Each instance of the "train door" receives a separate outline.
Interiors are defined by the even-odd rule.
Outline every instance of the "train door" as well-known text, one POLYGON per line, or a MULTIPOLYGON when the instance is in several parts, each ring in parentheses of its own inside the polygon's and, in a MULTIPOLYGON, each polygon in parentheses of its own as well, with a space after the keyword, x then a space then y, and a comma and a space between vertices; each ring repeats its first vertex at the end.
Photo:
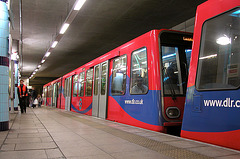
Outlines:
POLYGON ((48 90, 47 95, 47 104, 45 105, 50 106, 51 106, 52 102, 52 85, 51 85, 47 87, 47 92, 48 90))
POLYGON ((60 108, 61 102, 61 91, 60 82, 57 83, 57 89, 58 87, 57 91, 58 93, 57 97, 57 101, 56 108, 60 108))
POLYGON ((192 34, 185 33, 171 32, 165 31, 159 34, 160 42, 160 54, 162 71, 161 74, 162 78, 161 79, 161 88, 162 114, 164 118, 167 122, 164 123, 164 126, 170 126, 167 121, 177 121, 181 122, 183 116, 183 112, 186 94, 187 85, 188 71, 189 64, 191 55, 192 39, 192 34))
POLYGON ((65 110, 71 111, 70 110, 71 99, 72 85, 72 77, 68 77, 70 78, 65 79, 65 110))
POLYGON ((108 61, 106 61, 94 67, 94 79, 93 96, 93 102, 92 111, 92 115, 98 117, 105 119, 106 118, 107 108, 107 99, 108 91, 107 93, 108 79, 108 61))
POLYGON ((44 106, 46 106, 47 100, 47 87, 45 87, 43 92, 43 96, 44 106))
POLYGON ((56 102, 56 97, 55 90, 56 84, 53 84, 53 92, 52 103, 52 107, 55 107, 56 105, 55 106, 56 102))
POLYGON ((57 106, 58 90, 58 86, 56 82, 53 86, 53 95, 52 106, 55 107, 57 106))

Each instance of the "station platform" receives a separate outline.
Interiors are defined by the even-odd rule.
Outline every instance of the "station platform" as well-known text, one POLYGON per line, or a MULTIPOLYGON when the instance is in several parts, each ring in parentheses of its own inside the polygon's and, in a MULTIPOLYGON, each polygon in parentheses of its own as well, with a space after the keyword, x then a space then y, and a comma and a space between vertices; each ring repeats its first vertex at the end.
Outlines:
POLYGON ((27 108, 27 113, 21 114, 17 112, 10 114, 10 130, 0 132, 0 159, 57 159, 61 158, 74 159, 206 159, 210 158, 225 159, 240 159, 240 152, 233 150, 212 145, 185 139, 178 137, 156 132, 134 127, 114 122, 63 110, 61 110, 54 108, 42 107, 40 108, 27 108))

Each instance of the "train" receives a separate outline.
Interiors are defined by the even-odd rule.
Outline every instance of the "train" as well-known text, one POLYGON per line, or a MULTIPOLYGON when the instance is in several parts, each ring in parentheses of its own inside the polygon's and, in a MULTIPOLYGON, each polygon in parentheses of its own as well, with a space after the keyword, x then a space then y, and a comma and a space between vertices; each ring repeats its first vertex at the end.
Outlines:
POLYGON ((45 102, 47 106, 52 106, 70 111, 98 117, 105 119, 135 126, 161 132, 167 132, 169 127, 177 126, 181 126, 182 118, 187 86, 187 78, 189 62, 190 62, 192 42, 192 34, 183 32, 161 29, 163 30, 153 30, 146 33, 93 60, 61 77, 56 80, 45 85, 43 91, 45 102))
POLYGON ((181 135, 182 137, 201 141, 217 145, 240 150, 240 92, 239 88, 240 82, 240 54, 240 1, 236 0, 210 0, 198 6, 196 16, 195 26, 194 30, 192 54, 190 66, 188 84, 181 135))
POLYGON ((240 47, 239 38, 240 1, 234 0, 210 0, 198 6, 196 15, 196 19, 194 29, 194 34, 166 29, 152 30, 118 47, 87 63, 59 78, 54 81, 50 82, 43 87, 43 104, 47 106, 51 106, 69 111, 93 116, 142 128, 165 133, 170 133, 175 130, 180 129, 182 137, 214 144, 240 150, 240 143, 238 142, 240 138, 240 112, 239 85, 240 81, 239 64, 239 55, 240 47))

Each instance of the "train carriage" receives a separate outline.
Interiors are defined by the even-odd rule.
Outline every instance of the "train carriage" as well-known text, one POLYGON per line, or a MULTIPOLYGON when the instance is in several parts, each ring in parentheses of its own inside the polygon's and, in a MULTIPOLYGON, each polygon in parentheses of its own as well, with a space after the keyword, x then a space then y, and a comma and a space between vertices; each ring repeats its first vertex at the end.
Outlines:
POLYGON ((192 34, 177 32, 166 30, 153 30, 119 47, 120 56, 110 61, 110 69, 108 107, 108 117, 107 119, 144 128, 157 131, 166 132, 172 127, 181 125, 186 88, 188 66, 187 62, 191 55, 192 34))
POLYGON ((191 60, 186 102, 181 135, 183 137, 210 143, 236 149, 240 150, 240 92, 239 88, 240 82, 240 62, 239 64, 240 56, 240 0, 210 0, 198 6, 194 31, 194 40, 191 60))
POLYGON ((45 84, 43 88, 43 105, 47 106, 51 106, 52 104, 52 84, 51 83, 53 82, 48 82, 50 83, 45 84))
POLYGON ((46 106, 50 106, 58 108, 60 108, 61 101, 60 97, 61 99, 61 80, 62 78, 61 77, 57 79, 44 85, 43 89, 43 93, 42 98, 43 98, 43 102, 42 104, 46 106))
POLYGON ((72 93, 73 91, 71 106, 71 111, 87 115, 92 115, 92 91, 93 73, 93 68, 87 67, 86 65, 76 69, 75 74, 73 77, 73 88, 72 93))
POLYGON ((60 108, 61 106, 61 102, 62 90, 61 92, 62 88, 61 85, 62 81, 62 77, 59 78, 55 80, 51 83, 52 87, 52 91, 53 89, 52 94, 53 94, 52 97, 52 102, 51 106, 53 107, 60 108))
POLYGON ((46 105, 47 91, 47 86, 45 84, 43 87, 42 100, 42 105, 43 105, 47 106, 46 105))
POLYGON ((188 74, 188 67, 191 55, 192 37, 192 33, 187 33, 162 29, 164 30, 153 30, 130 41, 78 68, 67 74, 62 77, 61 88, 63 95, 61 98, 61 109, 69 110, 87 115, 91 115, 102 118, 148 129, 156 131, 167 132, 172 126, 181 126, 186 92, 186 86, 188 74))

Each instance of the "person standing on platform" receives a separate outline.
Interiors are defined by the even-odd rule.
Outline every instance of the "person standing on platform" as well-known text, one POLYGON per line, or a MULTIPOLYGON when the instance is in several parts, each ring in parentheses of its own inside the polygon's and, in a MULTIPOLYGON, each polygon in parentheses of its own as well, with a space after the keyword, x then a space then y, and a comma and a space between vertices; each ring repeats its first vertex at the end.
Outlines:
POLYGON ((27 90, 27 86, 26 86, 22 83, 25 81, 21 80, 20 81, 20 85, 18 87, 18 95, 19 101, 21 112, 21 113, 25 113, 24 112, 26 113, 26 101, 27 90))
POLYGON ((39 93, 37 98, 38 100, 38 107, 41 107, 42 103, 42 99, 40 94, 39 93))
POLYGON ((33 103, 32 106, 34 109, 36 106, 37 104, 38 106, 37 93, 34 87, 32 87, 32 93, 31 94, 33 103))

